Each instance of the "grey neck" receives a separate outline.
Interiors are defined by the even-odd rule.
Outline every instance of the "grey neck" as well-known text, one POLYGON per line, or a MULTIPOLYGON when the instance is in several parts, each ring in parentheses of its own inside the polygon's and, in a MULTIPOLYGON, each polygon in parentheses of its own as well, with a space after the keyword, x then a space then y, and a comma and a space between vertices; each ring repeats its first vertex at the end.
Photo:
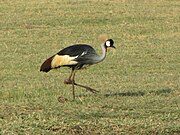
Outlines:
POLYGON ((102 45, 101 43, 102 55, 96 57, 96 63, 98 63, 104 60, 106 56, 106 49, 104 45, 104 42, 102 45))

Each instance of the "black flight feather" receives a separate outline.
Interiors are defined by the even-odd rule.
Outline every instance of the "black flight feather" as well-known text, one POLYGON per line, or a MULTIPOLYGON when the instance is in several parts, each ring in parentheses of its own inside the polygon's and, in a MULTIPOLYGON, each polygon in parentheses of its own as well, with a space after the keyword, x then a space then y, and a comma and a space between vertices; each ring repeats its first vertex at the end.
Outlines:
POLYGON ((71 46, 70 46, 63 49, 56 54, 61 55, 69 55, 71 57, 80 55, 84 52, 90 53, 88 52, 92 53, 96 53, 94 49, 89 45, 83 44, 76 44, 71 46))

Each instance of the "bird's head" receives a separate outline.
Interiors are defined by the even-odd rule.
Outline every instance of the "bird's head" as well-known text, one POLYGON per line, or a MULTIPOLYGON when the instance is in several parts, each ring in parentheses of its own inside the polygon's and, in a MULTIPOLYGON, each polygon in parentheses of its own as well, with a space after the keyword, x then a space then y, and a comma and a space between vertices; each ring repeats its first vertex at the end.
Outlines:
POLYGON ((116 48, 114 45, 114 41, 111 39, 107 39, 104 44, 105 48, 112 47, 112 48, 116 48))

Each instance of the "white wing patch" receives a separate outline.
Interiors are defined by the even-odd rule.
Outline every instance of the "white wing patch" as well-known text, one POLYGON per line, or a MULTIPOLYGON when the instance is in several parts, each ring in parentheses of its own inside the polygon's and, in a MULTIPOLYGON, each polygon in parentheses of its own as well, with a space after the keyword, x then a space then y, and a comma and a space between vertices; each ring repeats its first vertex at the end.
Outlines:
POLYGON ((68 55, 55 55, 51 63, 51 67, 54 68, 65 65, 74 65, 78 63, 77 61, 73 61, 74 59, 78 57, 78 56, 71 57, 68 55))
POLYGON ((87 52, 86 50, 85 52, 84 52, 79 56, 82 56, 88 53, 87 52))

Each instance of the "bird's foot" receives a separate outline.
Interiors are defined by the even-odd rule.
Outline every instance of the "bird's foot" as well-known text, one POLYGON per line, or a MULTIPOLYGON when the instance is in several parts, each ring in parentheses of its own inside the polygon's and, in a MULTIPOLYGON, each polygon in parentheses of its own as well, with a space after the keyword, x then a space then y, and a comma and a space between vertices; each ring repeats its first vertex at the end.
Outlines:
POLYGON ((97 93, 100 92, 92 88, 86 86, 86 90, 87 90, 93 93, 97 93))
MULTIPOLYGON (((72 84, 73 82, 73 81, 69 79, 65 79, 64 82, 64 84, 72 84)), ((74 83, 75 83, 75 82, 74 81, 74 83)))
MULTIPOLYGON (((96 90, 87 86, 86 86, 79 84, 75 83, 75 82, 74 80, 74 85, 79 86, 84 88, 88 91, 93 92, 91 93, 95 93, 100 92, 96 90)), ((65 79, 64 82, 64 84, 72 84, 73 82, 73 80, 67 79, 65 79)))
POLYGON ((96 90, 87 86, 82 85, 80 84, 74 83, 74 85, 85 88, 88 92, 89 91, 93 93, 95 93, 100 92, 96 90))

